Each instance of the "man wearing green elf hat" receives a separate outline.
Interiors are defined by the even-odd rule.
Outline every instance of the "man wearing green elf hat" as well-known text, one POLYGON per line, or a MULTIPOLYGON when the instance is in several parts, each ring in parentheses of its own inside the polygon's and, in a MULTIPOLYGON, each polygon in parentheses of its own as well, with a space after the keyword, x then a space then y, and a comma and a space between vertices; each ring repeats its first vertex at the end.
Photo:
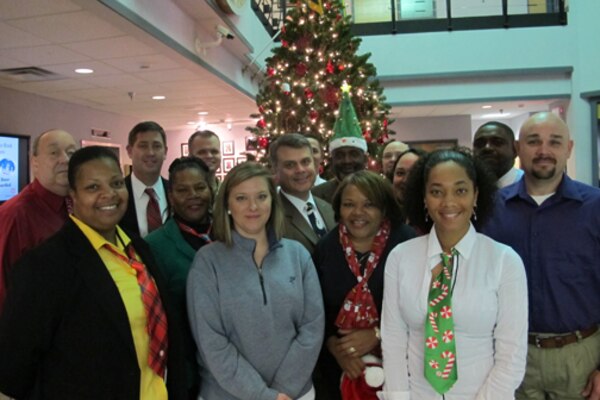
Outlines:
POLYGON ((367 143, 362 134, 361 128, 351 101, 349 96, 350 86, 345 83, 342 87, 343 97, 340 105, 338 117, 334 125, 334 134, 331 139, 329 145, 332 167, 335 177, 329 181, 315 187, 312 190, 313 195, 321 198, 331 203, 335 192, 339 184, 346 176, 358 171, 365 169, 367 164, 367 143))

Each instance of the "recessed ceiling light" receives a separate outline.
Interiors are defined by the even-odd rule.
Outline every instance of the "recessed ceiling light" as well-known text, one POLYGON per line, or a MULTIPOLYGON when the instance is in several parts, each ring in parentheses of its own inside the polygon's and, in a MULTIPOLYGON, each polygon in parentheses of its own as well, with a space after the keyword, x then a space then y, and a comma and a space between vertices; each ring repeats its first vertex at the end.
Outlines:
POLYGON ((155 95, 157 96, 152 96, 152 99, 155 100, 165 100, 166 98, 166 96, 160 95, 155 95))
POLYGON ((187 125, 196 125, 197 123, 197 121, 189 121, 188 120, 187 125))
POLYGON ((484 105, 483 104, 482 109, 491 109, 492 107, 492 105, 484 105))
POLYGON ((78 68, 74 70, 76 71, 75 72, 79 74, 91 74, 95 71, 93 69, 85 68, 78 68))
POLYGON ((489 113, 491 114, 487 114, 481 115, 482 120, 483 119, 497 119, 506 118, 510 117, 511 113, 489 113))
POLYGON ((203 115, 207 115, 210 114, 206 111, 202 111, 197 113, 199 114, 197 115, 205 116, 203 115))

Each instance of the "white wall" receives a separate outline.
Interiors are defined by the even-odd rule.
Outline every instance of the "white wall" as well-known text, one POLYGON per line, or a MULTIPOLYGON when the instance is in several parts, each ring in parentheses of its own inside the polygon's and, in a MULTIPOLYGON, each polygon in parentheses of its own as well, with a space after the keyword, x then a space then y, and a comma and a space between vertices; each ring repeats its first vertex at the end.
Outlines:
POLYGON ((471 118, 467 115, 462 115, 458 116, 406 118, 398 119, 391 125, 391 129, 396 132, 395 139, 402 141, 423 141, 436 140, 457 139, 459 145, 464 146, 471 147, 471 118))

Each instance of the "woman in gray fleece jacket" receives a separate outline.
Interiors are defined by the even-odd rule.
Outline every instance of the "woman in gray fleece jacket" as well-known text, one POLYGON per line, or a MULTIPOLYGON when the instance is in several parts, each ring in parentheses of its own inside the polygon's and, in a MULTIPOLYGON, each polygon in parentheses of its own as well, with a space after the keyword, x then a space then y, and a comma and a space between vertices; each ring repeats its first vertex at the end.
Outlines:
POLYGON ((187 280, 187 301, 190 324, 198 348, 201 380, 200 398, 204 400, 313 400, 314 394, 311 377, 322 343, 324 331, 324 312, 321 292, 316 271, 309 253, 297 242, 281 238, 283 227, 283 215, 269 170, 257 164, 248 162, 232 168, 221 186, 215 204, 213 233, 217 241, 201 248, 195 258, 187 280))

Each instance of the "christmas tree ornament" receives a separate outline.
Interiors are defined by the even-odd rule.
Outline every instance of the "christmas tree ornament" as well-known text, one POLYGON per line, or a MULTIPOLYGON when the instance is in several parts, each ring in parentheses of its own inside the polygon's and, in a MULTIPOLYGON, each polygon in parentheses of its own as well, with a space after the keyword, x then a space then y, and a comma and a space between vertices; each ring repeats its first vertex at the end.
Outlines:
POLYGON ((267 67, 267 76, 271 77, 275 75, 275 69, 271 67, 267 67))
POLYGON ((366 130, 363 132, 363 136, 365 140, 369 143, 372 141, 372 137, 371 132, 370 130, 366 130))
POLYGON ((319 116, 319 113, 315 110, 314 109, 309 112, 309 117, 313 122, 317 120, 319 116))
POLYGON ((283 84, 282 82, 281 88, 283 92, 286 96, 290 94, 291 90, 290 84, 286 82, 284 82, 283 84))
POLYGON ((326 69, 327 73, 332 74, 335 70, 334 66, 331 60, 328 60, 326 67, 326 69))
POLYGON ((308 68, 305 63, 300 62, 296 67, 296 75, 299 77, 303 77, 305 76, 308 69, 308 68))
POLYGON ((338 69, 340 72, 345 70, 345 66, 343 64, 339 64, 341 65, 338 65, 338 69))
POLYGON ((258 120, 256 126, 261 129, 264 129, 266 127, 266 123, 264 119, 261 118, 259 121, 258 120))
POLYGON ((265 149, 268 148, 269 143, 269 139, 267 137, 263 136, 258 138, 258 144, 261 149, 265 149))
POLYGON ((309 88, 305 88, 304 90, 305 96, 308 99, 313 99, 314 95, 313 91, 309 88))

